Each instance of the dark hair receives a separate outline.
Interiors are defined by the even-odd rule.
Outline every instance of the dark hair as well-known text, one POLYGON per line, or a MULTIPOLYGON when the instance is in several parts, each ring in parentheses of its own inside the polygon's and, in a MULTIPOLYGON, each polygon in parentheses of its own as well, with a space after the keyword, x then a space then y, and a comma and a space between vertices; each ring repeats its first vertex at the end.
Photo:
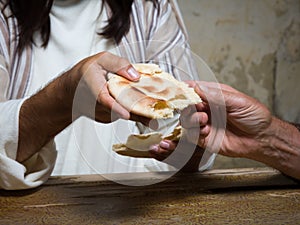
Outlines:
POLYGON ((33 42, 33 36, 34 32, 39 31, 41 35, 42 41, 42 47, 46 47, 49 40, 50 32, 50 19, 49 14, 54 0, 8 0, 7 3, 10 7, 12 11, 14 16, 18 19, 19 32, 18 49, 20 51, 28 45, 33 42))
MULTIPOLYGON (((42 40, 42 47, 46 47, 48 43, 50 34, 50 19, 49 14, 54 0, 6 0, 6 5, 10 7, 14 15, 17 19, 20 32, 19 33, 19 41, 18 50, 20 51, 33 42, 33 34, 36 32, 40 32, 42 40)), ((124 35, 129 31, 130 27, 130 21, 131 7, 134 0, 103 0, 103 5, 107 3, 113 13, 109 19, 108 17, 108 23, 99 34, 104 36, 106 38, 114 38, 117 43, 119 43, 124 35)), ((156 7, 158 0, 151 0, 156 7)))

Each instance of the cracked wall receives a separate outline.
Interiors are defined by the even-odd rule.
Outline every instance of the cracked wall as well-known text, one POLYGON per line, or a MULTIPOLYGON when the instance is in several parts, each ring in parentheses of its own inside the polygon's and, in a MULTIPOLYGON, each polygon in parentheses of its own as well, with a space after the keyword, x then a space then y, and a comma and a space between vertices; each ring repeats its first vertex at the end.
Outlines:
POLYGON ((275 82, 275 92, 273 109, 279 117, 290 121, 294 121, 300 124, 300 99, 299 101, 300 93, 300 22, 298 17, 298 22, 295 18, 292 22, 283 33, 281 41, 277 53, 277 60, 275 82))
MULTIPOLYGON (((269 107, 275 115, 285 120, 300 123, 300 8, 300 0, 294 0, 182 0, 178 0, 188 31, 193 52, 204 60, 214 72, 218 81, 228 84, 258 99, 269 107)), ((230 159, 225 157, 217 161, 217 167, 257 166, 258 164, 244 159, 230 159)))
POLYGON ((203 58, 208 64, 215 74, 218 81, 229 84, 238 89, 258 99, 265 104, 277 115, 281 118, 291 121, 300 123, 300 103, 297 98, 300 96, 300 82, 300 0, 208 0, 178 0, 190 37, 191 47, 195 54, 203 58))

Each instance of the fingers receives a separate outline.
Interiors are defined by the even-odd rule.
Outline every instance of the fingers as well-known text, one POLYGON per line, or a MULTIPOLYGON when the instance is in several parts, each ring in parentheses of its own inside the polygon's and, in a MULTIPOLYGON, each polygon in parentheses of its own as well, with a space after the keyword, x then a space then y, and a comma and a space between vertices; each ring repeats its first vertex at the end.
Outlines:
MULTIPOLYGON (((101 70, 103 70, 107 73, 108 72, 112 72, 122 76, 132 81, 136 81, 140 78, 140 74, 134 69, 127 59, 117 56, 108 52, 103 52, 98 54, 97 64, 100 65, 101 70)), ((126 109, 116 102, 116 101, 110 94, 107 87, 107 82, 104 76, 100 76, 99 80, 101 80, 98 86, 103 84, 103 88, 98 96, 98 102, 109 108, 119 116, 124 119, 130 119, 141 122, 146 125, 149 123, 149 119, 130 114, 126 109)))
MULTIPOLYGON (((180 120, 181 124, 186 130, 186 136, 189 141, 195 144, 198 144, 200 140, 200 142, 205 142, 200 139, 204 139, 209 135, 210 131, 209 118, 207 113, 199 110, 203 110, 205 107, 199 104, 198 107, 189 107, 181 111, 180 120)), ((201 147, 203 147, 202 144, 201 147)))
POLYGON ((97 63, 105 70, 114 73, 118 74, 128 79, 133 81, 137 81, 140 77, 140 75, 133 67, 127 59, 117 56, 108 52, 102 52, 97 55, 97 63))
POLYGON ((108 90, 107 86, 107 82, 105 78, 106 71, 99 67, 91 66, 85 71, 84 76, 84 81, 88 86, 88 87, 97 100, 97 102, 107 108, 112 110, 115 114, 111 114, 124 119, 129 119, 130 115, 128 111, 114 100, 111 96, 108 90))
POLYGON ((220 107, 224 110, 230 111, 235 110, 246 105, 247 105, 247 101, 249 100, 249 97, 235 89, 227 85, 210 82, 204 82, 200 81, 202 82, 197 82, 198 85, 195 85, 195 90, 198 95, 208 104, 210 105, 210 108, 219 108, 220 111, 220 107))
POLYGON ((235 89, 225 84, 218 83, 216 82, 196 81, 187 81, 188 85, 193 88, 194 88, 195 92, 199 95, 204 102, 217 105, 223 105, 226 100, 226 95, 230 94, 233 95, 238 95, 242 94, 242 93, 235 89))
POLYGON ((218 89, 222 91, 224 90, 226 91, 235 92, 239 92, 239 91, 228 85, 220 83, 215 82, 199 81, 189 81, 188 84, 192 86, 191 87, 195 88, 196 86, 202 90, 207 88, 218 89))
POLYGON ((180 147, 177 142, 175 142, 168 140, 164 140, 158 145, 154 145, 149 151, 150 155, 154 158, 160 161, 164 161, 166 163, 175 167, 176 168, 180 169, 181 171, 192 172, 198 171, 200 161, 202 157, 203 153, 203 151, 199 151, 200 148, 195 146, 194 144, 189 144, 191 143, 186 142, 180 147))
POLYGON ((169 140, 164 140, 160 142, 159 145, 154 145, 150 147, 149 152, 153 158, 158 159, 156 160, 162 161, 168 157, 168 156, 172 154, 175 149, 176 149, 177 143, 169 140))
POLYGON ((180 121, 182 126, 187 129, 190 128, 195 128, 193 127, 199 128, 203 126, 207 125, 208 121, 208 116, 206 112, 197 112, 191 113, 187 111, 190 109, 185 109, 187 110, 183 110, 180 117, 180 121))
POLYGON ((128 66, 121 69, 116 72, 117 74, 122 76, 130 80, 135 81, 139 80, 140 76, 140 75, 134 68, 131 64, 129 65, 128 66))
MULTIPOLYGON (((105 108, 112 111, 112 116, 119 117, 125 119, 130 119, 130 113, 115 100, 110 94, 107 87, 106 73, 111 72, 116 73, 130 80, 135 81, 139 79, 140 75, 132 66, 129 61, 124 58, 114 55, 108 52, 102 52, 94 56, 88 58, 82 61, 80 71, 82 75, 83 79, 83 85, 85 83, 97 100, 98 104, 102 105, 105 108)), ((144 123, 149 123, 146 119, 139 118, 139 119, 135 119, 144 123)))
POLYGON ((210 125, 209 125, 199 128, 195 128, 187 129, 186 131, 186 135, 189 141, 195 144, 197 144, 200 139, 203 139, 208 136, 211 130, 211 129, 210 125))
POLYGON ((115 99, 111 97, 107 88, 107 84, 105 84, 99 94, 97 99, 98 103, 105 107, 106 108, 111 109, 112 112, 111 113, 112 120, 117 120, 115 119, 120 118, 128 120, 130 117, 130 113, 123 107, 118 103, 117 103, 115 99))

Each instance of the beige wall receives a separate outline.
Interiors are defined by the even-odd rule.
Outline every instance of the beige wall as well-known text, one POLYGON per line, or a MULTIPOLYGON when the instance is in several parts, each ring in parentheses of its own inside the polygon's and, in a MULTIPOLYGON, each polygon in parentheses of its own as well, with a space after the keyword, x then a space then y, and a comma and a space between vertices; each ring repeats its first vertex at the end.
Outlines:
MULTIPOLYGON (((192 50, 206 61, 215 74, 219 82, 229 84, 238 89, 258 99, 269 107, 274 113, 283 119, 300 123, 300 0, 178 0, 190 37, 192 50)), ((228 160, 234 164, 236 160, 228 160)), ((242 162, 248 165, 248 161, 242 162)))

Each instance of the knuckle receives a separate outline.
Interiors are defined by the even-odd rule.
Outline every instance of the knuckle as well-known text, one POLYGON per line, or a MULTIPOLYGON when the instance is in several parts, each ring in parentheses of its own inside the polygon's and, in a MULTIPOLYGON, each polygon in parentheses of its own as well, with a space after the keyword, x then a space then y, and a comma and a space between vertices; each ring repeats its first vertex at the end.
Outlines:
POLYGON ((124 58, 120 57, 118 57, 117 64, 121 66, 121 69, 126 69, 130 64, 128 60, 124 58))

